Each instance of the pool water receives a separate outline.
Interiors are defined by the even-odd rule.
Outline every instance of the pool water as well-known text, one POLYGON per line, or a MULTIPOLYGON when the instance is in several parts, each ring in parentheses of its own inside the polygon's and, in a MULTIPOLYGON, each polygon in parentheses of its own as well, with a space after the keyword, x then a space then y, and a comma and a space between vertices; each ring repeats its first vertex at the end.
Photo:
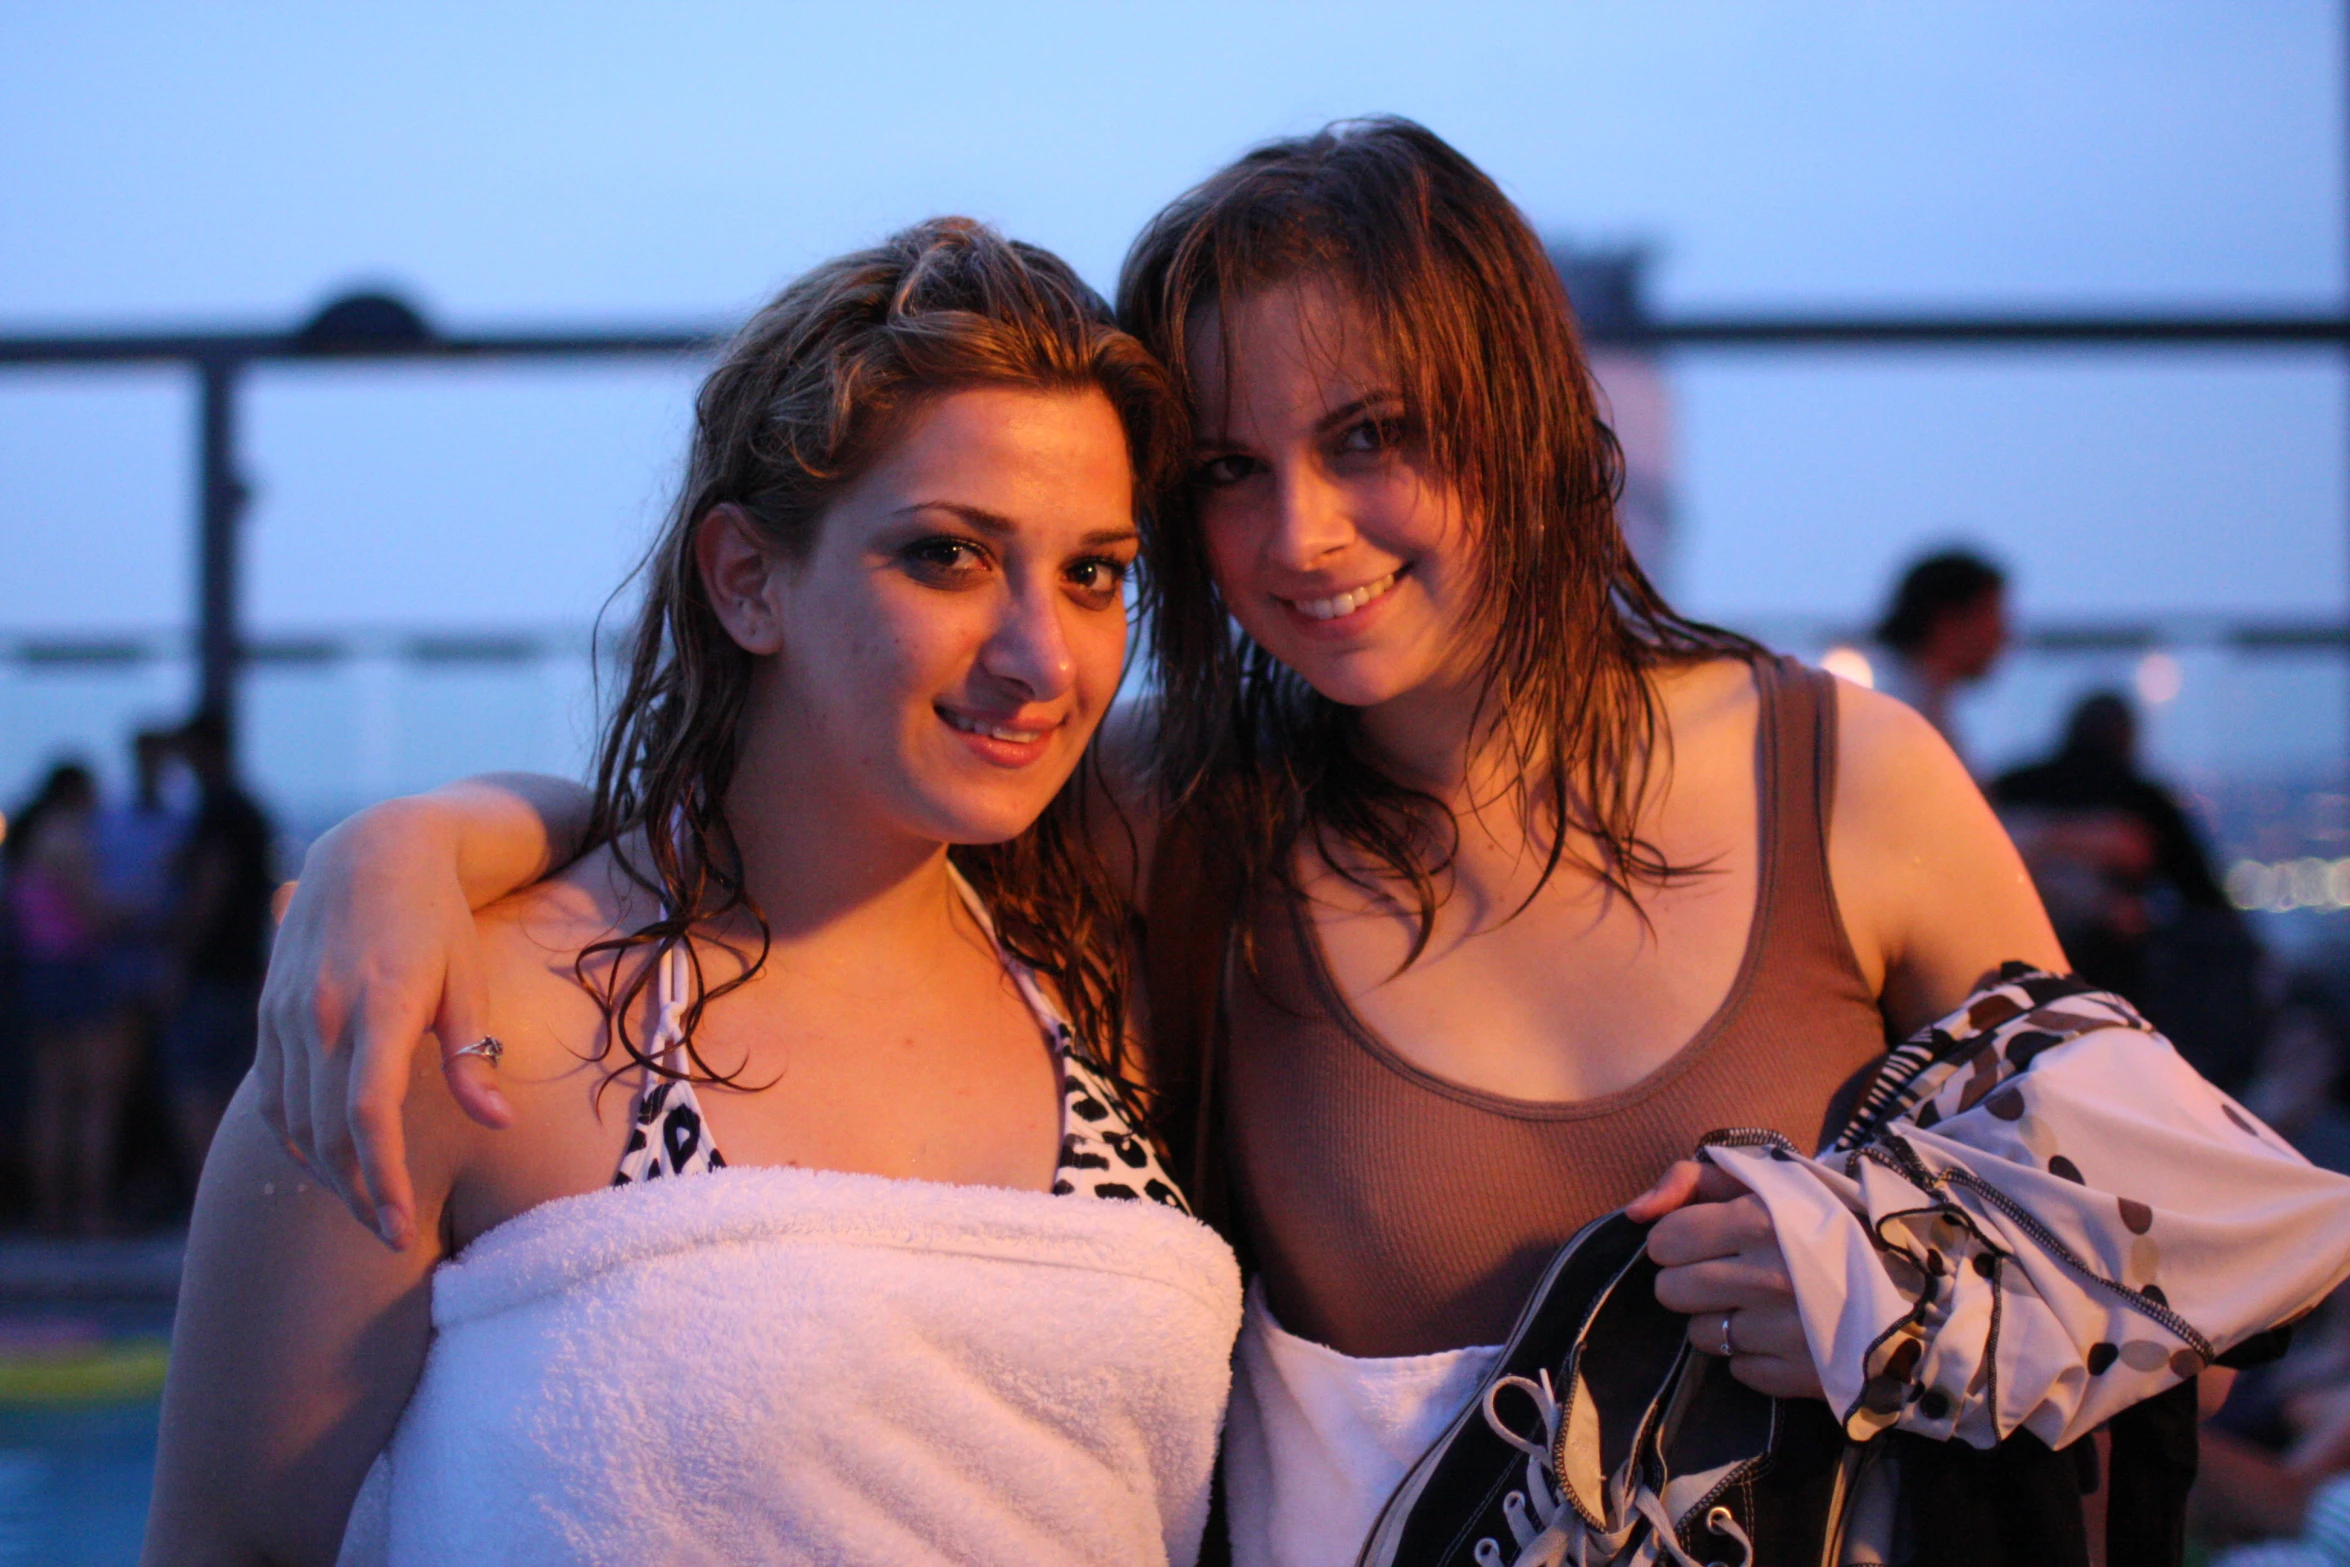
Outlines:
POLYGON ((0 1567, 135 1567, 151 1495, 169 1308, 119 1308, 15 1309, 0 1314, 0 1567))
POLYGON ((155 1459, 159 1400, 150 1399, 0 1409, 0 1567, 135 1567, 145 1526, 155 1459))

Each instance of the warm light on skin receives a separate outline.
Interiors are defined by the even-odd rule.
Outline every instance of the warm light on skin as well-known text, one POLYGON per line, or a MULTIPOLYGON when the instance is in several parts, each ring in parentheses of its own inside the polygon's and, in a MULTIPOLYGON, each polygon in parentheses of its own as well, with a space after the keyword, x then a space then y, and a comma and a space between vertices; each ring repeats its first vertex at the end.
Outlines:
POLYGON ((775 644, 755 668, 752 701, 765 760, 847 821, 865 818, 890 831, 950 843, 998 843, 1027 829, 1071 774, 1120 683, 1127 627, 1122 587, 1139 546, 1125 431, 1106 395, 984 388, 943 395, 916 414, 888 452, 827 509, 806 560, 768 564, 755 586, 775 644))
POLYGON ((1212 571, 1229 610, 1253 639, 1331 700, 1367 710, 1367 728, 1387 745, 1394 734, 1425 729, 1420 715, 1456 726, 1474 704, 1480 640, 1469 628, 1475 585, 1469 520, 1455 490, 1426 467, 1423 447, 1368 330, 1331 290, 1308 283, 1275 287, 1241 299, 1227 324, 1208 316, 1194 333, 1189 371, 1199 394, 1199 515, 1212 571), (1225 338, 1235 346, 1228 371, 1225 338))

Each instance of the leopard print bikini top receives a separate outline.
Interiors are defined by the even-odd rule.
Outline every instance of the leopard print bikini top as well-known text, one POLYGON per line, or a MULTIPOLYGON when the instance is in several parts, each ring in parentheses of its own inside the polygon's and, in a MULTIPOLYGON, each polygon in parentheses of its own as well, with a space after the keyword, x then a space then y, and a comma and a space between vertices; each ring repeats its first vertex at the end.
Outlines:
MULTIPOLYGON (((1190 1206, 1162 1166, 1157 1149, 1139 1130, 1139 1117, 1115 1082, 1087 1058, 1072 1029, 1029 969, 1004 947, 977 892, 949 865, 949 875, 1038 1024, 1059 1067, 1062 1084, 1061 1139, 1052 1193, 1117 1200, 1147 1199, 1189 1214, 1190 1206)), ((631 1132, 612 1184, 617 1186, 720 1169, 727 1163, 707 1131, 693 1083, 683 1075, 686 1065, 681 1023, 689 992, 686 953, 674 945, 662 954, 656 980, 656 1024, 649 1051, 666 1071, 644 1070, 631 1132)))

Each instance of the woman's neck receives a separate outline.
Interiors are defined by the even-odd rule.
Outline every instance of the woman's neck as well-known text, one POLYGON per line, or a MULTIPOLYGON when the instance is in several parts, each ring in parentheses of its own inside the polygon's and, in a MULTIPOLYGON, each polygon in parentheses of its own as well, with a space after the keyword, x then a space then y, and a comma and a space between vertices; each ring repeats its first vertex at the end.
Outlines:
POLYGON ((1507 718, 1474 687, 1422 686, 1361 712, 1359 735, 1365 761, 1396 783, 1435 797, 1459 816, 1498 814, 1486 829, 1506 835, 1523 826, 1517 802, 1523 794, 1519 750, 1508 730, 1507 718))
POLYGON ((742 759, 726 793, 724 808, 740 859, 744 891, 765 917, 769 939, 779 946, 817 946, 874 941, 925 953, 954 930, 957 908, 943 841, 906 832, 874 811, 852 790, 826 787, 824 778, 809 776, 806 760, 759 745, 755 734, 747 736, 742 759))

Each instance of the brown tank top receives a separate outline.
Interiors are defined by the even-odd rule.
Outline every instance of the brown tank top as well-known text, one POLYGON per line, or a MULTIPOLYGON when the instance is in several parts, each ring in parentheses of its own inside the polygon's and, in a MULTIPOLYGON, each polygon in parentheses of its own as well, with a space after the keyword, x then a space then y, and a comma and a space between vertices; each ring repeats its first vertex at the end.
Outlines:
POLYGON ((1834 773, 1836 711, 1832 680, 1790 659, 1758 662, 1759 891, 1740 968, 1719 1008, 1686 1046, 1637 1084, 1606 1096, 1566 1103, 1523 1102, 1449 1082, 1410 1064, 1362 1023, 1332 984, 1303 911, 1279 896, 1258 900, 1249 915, 1257 951, 1256 974, 1235 962, 1227 990, 1228 1062, 1223 1103, 1236 1211, 1277 1315, 1289 1329, 1355 1356, 1410 1355, 1502 1340, 1547 1261, 1585 1222, 1622 1206, 1717 1127, 1767 1127, 1815 1147, 1839 1090, 1886 1049, 1878 1007, 1851 951, 1829 881, 1825 832, 1834 773))

